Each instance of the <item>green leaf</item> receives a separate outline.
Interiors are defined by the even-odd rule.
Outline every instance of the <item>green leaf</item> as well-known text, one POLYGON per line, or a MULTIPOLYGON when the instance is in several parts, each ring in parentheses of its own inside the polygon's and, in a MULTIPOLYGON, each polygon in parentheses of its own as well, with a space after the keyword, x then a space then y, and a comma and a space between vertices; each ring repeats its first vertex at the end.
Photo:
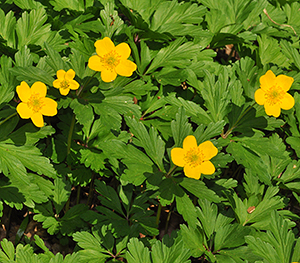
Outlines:
POLYGON ((51 75, 50 75, 44 70, 40 68, 32 66, 24 67, 20 67, 16 66, 8 70, 16 77, 19 82, 24 81, 28 83, 26 84, 32 85, 35 81, 40 81, 44 83, 49 86, 52 86, 54 79, 51 75))
POLYGON ((107 186, 104 182, 100 181, 96 180, 98 181, 95 181, 95 187, 96 191, 100 193, 102 195, 98 197, 102 204, 103 205, 116 211, 122 215, 124 215, 124 213, 120 204, 120 200, 117 194, 113 188, 109 186, 107 186))
POLYGON ((179 38, 172 42, 171 43, 168 47, 164 48, 163 48, 157 53, 145 74, 150 74, 154 72, 157 68, 164 66, 164 67, 169 66, 185 67, 186 66, 190 64, 190 59, 186 59, 194 57, 199 50, 200 46, 195 44, 192 42, 188 42, 184 43, 185 39, 183 36, 183 38, 179 38))
POLYGON ((96 172, 99 172, 100 170, 105 168, 105 163, 104 161, 106 157, 103 153, 96 151, 91 150, 93 149, 80 149, 81 158, 80 161, 82 163, 87 167, 89 167, 96 172))
POLYGON ((3 260, 14 260, 15 254, 15 250, 14 245, 5 238, 1 241, 1 246, 3 251, 0 251, 0 259, 3 260))
POLYGON ((15 66, 25 67, 30 66, 32 66, 33 62, 33 58, 30 52, 30 49, 25 45, 24 47, 23 45, 15 55, 15 62, 16 60, 15 66))
POLYGON ((199 227, 193 228, 195 227, 187 227, 186 225, 182 224, 180 226, 180 234, 185 245, 185 247, 189 248, 193 257, 197 258, 204 254, 206 250, 205 246, 204 245, 204 235, 202 231, 199 227))
POLYGON ((17 145, 33 145, 39 141, 41 139, 51 135, 55 133, 55 129, 51 126, 45 126, 41 128, 38 128, 31 123, 27 123, 9 135, 7 140, 3 141, 3 143, 9 143, 17 145))
POLYGON ((283 54, 277 40, 273 38, 268 37, 268 36, 264 34, 262 35, 257 37, 257 39, 259 46, 259 54, 262 65, 266 65, 270 63, 272 63, 281 67, 288 67, 288 58, 285 56, 283 54))
POLYGON ((45 42, 53 36, 54 32, 51 32, 51 24, 44 24, 47 20, 46 10, 42 7, 40 8, 31 10, 30 13, 24 12, 21 17, 16 24, 16 32, 18 39, 18 47, 20 48, 25 45, 33 44, 42 46, 45 42))
MULTIPOLYGON (((10 72, 9 69, 13 68, 12 67, 12 59, 3 55, 0 58, 0 62, 1 66, 0 71, 0 84, 1 82, 0 91, 0 108, 2 108, 2 104, 6 102, 9 102, 13 97, 15 93, 14 78, 10 72)), ((1 13, 1 8, 0 11, 1 13)))
POLYGON ((74 110, 75 116, 79 123, 83 125, 83 131, 86 137, 89 137, 91 126, 94 120, 94 115, 93 110, 91 105, 87 103, 83 100, 79 100, 76 98, 70 103, 70 107, 74 110))
POLYGON ((77 204, 67 211, 61 220, 61 227, 60 232, 64 235, 68 235, 68 236, 72 235, 75 231, 77 229, 82 229, 86 226, 85 222, 81 219, 81 215, 86 212, 87 212, 88 208, 89 207, 83 204, 77 204))
POLYGON ((79 250, 78 252, 82 261, 87 261, 93 263, 103 263, 107 260, 106 259, 110 257, 110 255, 105 253, 106 251, 102 246, 102 242, 103 242, 100 238, 96 233, 91 234, 83 231, 84 232, 77 232, 72 235, 74 239, 83 250, 79 250))
POLYGON ((207 187, 203 181, 197 180, 190 178, 184 177, 182 181, 180 183, 181 186, 194 195, 200 199, 206 199, 210 201, 216 202, 216 203, 220 202, 220 200, 218 196, 217 196, 215 192, 208 188, 207 187))
POLYGON ((0 19, 2 22, 0 26, 0 35, 7 41, 7 45, 14 48, 16 47, 15 38, 15 31, 16 19, 13 11, 9 11, 5 16, 4 10, 0 9, 0 19))
POLYGON ((189 226, 194 227, 195 227, 198 220, 197 219, 196 209, 190 198, 189 198, 187 194, 183 193, 185 194, 182 196, 177 196, 176 194, 176 204, 177 210, 183 217, 186 222, 187 222, 189 226))
POLYGON ((136 238, 131 238, 128 243, 127 246, 126 258, 128 262, 129 263, 141 263, 139 262, 147 263, 151 263, 150 257, 150 253, 148 248, 146 247, 144 247, 143 243, 136 238))
POLYGON ((271 178, 267 169, 267 165, 263 162, 260 156, 255 153, 250 149, 248 147, 244 147, 241 143, 235 142, 231 142, 227 148, 227 152, 231 154, 235 159, 238 164, 242 164, 245 167, 252 170, 253 173, 257 174, 257 175, 261 181, 268 185, 271 185, 271 178))
POLYGON ((278 187, 272 186, 267 188, 263 198, 260 193, 256 196, 249 197, 249 199, 245 199, 242 201, 235 192, 232 197, 233 198, 229 198, 231 205, 239 220, 239 224, 245 225, 251 223, 255 223, 251 226, 259 228, 263 228, 268 225, 270 213, 274 210, 282 209, 285 206, 283 200, 280 196, 276 195, 279 191, 278 187), (254 206, 255 210, 249 214, 248 208, 254 206))
POLYGON ((150 158, 146 154, 130 144, 125 145, 125 143, 115 139, 113 139, 104 142, 100 142, 97 148, 100 148, 109 159, 113 165, 118 167, 119 163, 116 159, 121 159, 122 163, 123 163, 128 167, 122 175, 122 180, 129 182, 135 185, 139 185, 143 183, 147 177, 149 175, 153 173, 154 165, 150 158))
POLYGON ((198 145, 212 138, 221 134, 223 130, 224 124, 225 126, 225 121, 222 120, 215 123, 212 122, 207 125, 207 128, 205 125, 201 124, 199 125, 194 133, 195 138, 196 137, 198 145))
POLYGON ((230 224, 216 229, 215 244, 214 251, 220 250, 226 248, 230 248, 241 247, 244 243, 245 245, 245 236, 249 234, 251 230, 250 228, 243 226, 239 224, 230 224))
POLYGON ((191 255, 191 254, 190 250, 186 247, 185 248, 184 243, 181 237, 176 235, 178 234, 174 230, 171 234, 170 238, 167 234, 163 237, 162 241, 157 240, 152 247, 152 251, 151 255, 153 263, 158 263, 162 262, 167 263, 188 263, 192 262, 189 259, 191 255))
POLYGON ((69 198, 69 196, 71 193, 71 185, 69 181, 67 181, 63 178, 57 177, 54 181, 53 201, 56 210, 56 214, 59 214, 62 209, 69 198))
POLYGON ((48 2, 52 5, 53 5, 55 11, 60 11, 63 9, 68 9, 78 11, 83 11, 85 10, 84 3, 86 1, 80 0, 62 0, 56 1, 58 0, 53 0, 48 2))
POLYGON ((267 230, 266 234, 256 238, 252 236, 247 236, 246 241, 249 245, 253 252, 255 254, 262 257, 270 262, 279 263, 290 263, 292 254, 293 245, 295 241, 295 237, 293 232, 288 229, 288 225, 287 221, 282 218, 274 211, 271 214, 271 219, 269 225, 271 230, 267 230))
POLYGON ((179 107, 178 112, 176 115, 176 119, 171 122, 171 128, 175 145, 179 147, 182 146, 183 141, 187 136, 191 134, 192 128, 190 124, 188 122, 186 114, 185 116, 185 112, 184 108, 180 108, 179 107))
POLYGON ((187 115, 192 117, 192 121, 196 122, 198 124, 203 124, 207 125, 212 122, 211 118, 204 109, 194 102, 186 100, 180 97, 176 98, 174 93, 166 97, 166 101, 170 104, 177 107, 177 108, 182 107, 186 110, 187 115))
POLYGON ((135 119, 126 117, 126 119, 125 117, 127 123, 130 128, 131 133, 138 139, 138 145, 143 147, 145 150, 147 154, 159 168, 161 171, 165 171, 163 164, 163 159, 165 151, 165 144, 154 128, 150 128, 149 134, 142 122, 137 122, 135 119))

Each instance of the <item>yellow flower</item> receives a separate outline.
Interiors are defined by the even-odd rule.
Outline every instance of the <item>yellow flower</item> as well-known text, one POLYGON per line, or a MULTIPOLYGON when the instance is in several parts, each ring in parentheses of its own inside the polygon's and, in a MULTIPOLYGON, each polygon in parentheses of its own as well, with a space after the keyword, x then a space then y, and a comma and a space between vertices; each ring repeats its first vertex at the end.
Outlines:
POLYGON ((118 45, 116 47, 109 37, 105 37, 105 38, 101 40, 97 40, 94 45, 96 47, 96 51, 97 55, 90 57, 88 63, 88 67, 93 70, 101 72, 101 77, 104 82, 110 82, 114 80, 117 76, 117 74, 128 77, 132 75, 133 71, 135 71, 137 67, 135 63, 127 59, 130 56, 131 50, 128 44, 124 43, 121 43, 118 45))
POLYGON ((53 116, 57 114, 57 103, 53 99, 46 97, 47 89, 46 85, 39 81, 34 83, 31 88, 28 85, 25 81, 22 81, 20 85, 15 88, 21 101, 18 105, 16 109, 21 118, 26 119, 31 118, 32 122, 38 127, 43 127, 44 125, 43 115, 48 116, 53 116))
POLYGON ((60 93, 60 94, 65 96, 69 93, 70 89, 73 90, 77 90, 79 87, 79 83, 74 80, 75 74, 74 70, 70 69, 66 72, 62 69, 57 71, 57 78, 58 79, 54 80, 53 85, 54 87, 59 89, 60 93))
POLYGON ((255 93, 255 101, 260 105, 264 105, 265 111, 267 115, 277 117, 281 114, 281 109, 288 110, 294 106, 295 102, 294 98, 287 92, 290 88, 294 80, 293 78, 285 75, 279 75, 276 77, 274 73, 270 70, 268 70, 265 75, 260 77, 260 87, 255 93))
POLYGON ((215 173, 215 168, 213 164, 209 160, 217 155, 218 151, 211 141, 206 141, 197 146, 197 142, 195 137, 193 135, 189 135, 184 139, 183 144, 183 148, 173 148, 171 151, 171 158, 174 164, 181 167, 184 167, 184 172, 186 176, 195 179, 199 179, 202 173, 209 175, 215 173))

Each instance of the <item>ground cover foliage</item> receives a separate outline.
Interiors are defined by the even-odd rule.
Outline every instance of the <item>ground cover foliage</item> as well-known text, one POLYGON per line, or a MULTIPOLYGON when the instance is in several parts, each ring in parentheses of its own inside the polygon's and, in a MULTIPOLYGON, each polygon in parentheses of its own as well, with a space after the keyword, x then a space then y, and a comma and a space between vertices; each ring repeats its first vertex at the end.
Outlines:
POLYGON ((300 261, 299 215, 300 189, 300 97, 298 91, 300 83, 300 2, 289 0, 197 0, 191 1, 169 0, 51 0, 0 0, 0 205, 2 229, 1 239, 0 262, 36 263, 99 262, 157 263, 161 262, 288 263, 300 261), (132 51, 129 60, 137 64, 133 74, 121 70, 112 82, 104 82, 100 72, 92 70, 88 65, 90 57, 96 55, 95 42, 108 37, 114 44, 127 43, 132 51), (188 177, 185 169, 174 165, 171 156, 172 149, 186 147, 185 138, 192 134, 199 145, 209 140, 217 149, 217 154, 209 160, 216 169, 212 174, 201 174, 200 180, 188 177), (281 109, 279 117, 267 116, 264 106, 255 102, 256 92, 269 69, 276 75, 292 77, 294 81, 288 91, 295 101, 289 110, 281 109), (57 103, 57 114, 43 114, 45 123, 42 127, 31 121, 25 110, 17 113, 16 109, 21 103, 31 105, 17 87, 33 87, 37 82, 46 84, 47 96, 57 103), (76 73, 71 79, 80 85, 62 94, 56 86, 64 82, 64 73, 71 69, 76 73), (36 223, 43 235, 36 231, 29 237, 28 230, 30 223, 36 223), (13 240, 8 240, 12 223, 19 220, 13 240), (46 241, 50 237, 61 246, 58 252, 46 241))

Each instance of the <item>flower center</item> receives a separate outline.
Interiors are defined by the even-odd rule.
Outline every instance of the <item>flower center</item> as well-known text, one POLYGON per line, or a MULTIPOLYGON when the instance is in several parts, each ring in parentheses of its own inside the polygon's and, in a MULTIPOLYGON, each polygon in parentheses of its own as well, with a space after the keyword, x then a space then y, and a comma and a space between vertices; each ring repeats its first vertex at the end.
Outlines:
POLYGON ((203 152, 197 147, 193 148, 191 148, 191 149, 187 151, 184 157, 185 162, 189 165, 193 167, 199 166, 203 161, 204 157, 203 152))
POLYGON ((60 87, 60 88, 65 89, 69 88, 69 81, 63 80, 62 82, 61 80, 60 87))
POLYGON ((27 106, 32 110, 35 112, 39 112, 41 109, 45 104, 43 100, 43 97, 39 97, 39 93, 35 93, 37 94, 32 94, 27 103, 27 106))
POLYGON ((104 64, 103 66, 108 70, 109 70, 113 71, 116 66, 120 63, 120 58, 122 57, 118 55, 116 51, 112 50, 114 51, 111 51, 105 55, 104 56, 100 56, 100 61, 104 64))
POLYGON ((272 86, 265 94, 265 98, 267 103, 272 106, 273 105, 274 105, 282 100, 285 94, 281 87, 277 86, 272 86))

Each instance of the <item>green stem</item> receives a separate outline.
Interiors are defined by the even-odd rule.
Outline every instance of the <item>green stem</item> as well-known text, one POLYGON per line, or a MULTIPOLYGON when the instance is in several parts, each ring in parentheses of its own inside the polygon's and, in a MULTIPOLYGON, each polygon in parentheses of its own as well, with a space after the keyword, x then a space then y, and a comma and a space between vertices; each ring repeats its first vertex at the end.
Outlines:
POLYGON ((170 208, 166 222, 165 227, 165 235, 167 233, 170 219, 172 212, 172 211, 174 207, 175 202, 173 202, 170 207, 170 208))
POLYGON ((95 72, 87 81, 84 85, 81 86, 77 93, 77 97, 80 97, 80 95, 84 89, 90 82, 91 80, 98 72, 95 72))
POLYGON ((81 187, 79 184, 77 187, 77 195, 76 204, 79 204, 80 200, 81 187))
POLYGON ((91 207, 91 203, 93 198, 94 187, 95 173, 92 173, 92 177, 91 179, 89 193, 87 203, 88 206, 91 207))
POLYGON ((158 227, 159 223, 161 214, 162 206, 160 202, 158 208, 157 213, 156 220, 156 224, 158 227))
POLYGON ((172 174, 175 170, 177 168, 176 164, 175 166, 173 166, 165 176, 167 177, 165 178, 170 178, 172 174))
POLYGON ((222 138, 226 139, 232 131, 234 129, 238 126, 237 125, 240 121, 246 114, 247 113, 251 110, 249 109, 252 109, 255 104, 255 102, 250 106, 242 113, 238 119, 234 124, 226 133, 222 135, 222 138))
POLYGON ((0 126, 1 125, 16 115, 17 115, 17 112, 16 112, 12 114, 2 121, 0 122, 0 126))
POLYGON ((65 212, 67 212, 69 210, 70 202, 71 195, 70 195, 65 205, 65 212))
POLYGON ((74 113, 71 121, 68 137, 67 142, 67 155, 71 154, 70 153, 71 145, 72 141, 72 137, 75 124, 75 115, 74 113))

